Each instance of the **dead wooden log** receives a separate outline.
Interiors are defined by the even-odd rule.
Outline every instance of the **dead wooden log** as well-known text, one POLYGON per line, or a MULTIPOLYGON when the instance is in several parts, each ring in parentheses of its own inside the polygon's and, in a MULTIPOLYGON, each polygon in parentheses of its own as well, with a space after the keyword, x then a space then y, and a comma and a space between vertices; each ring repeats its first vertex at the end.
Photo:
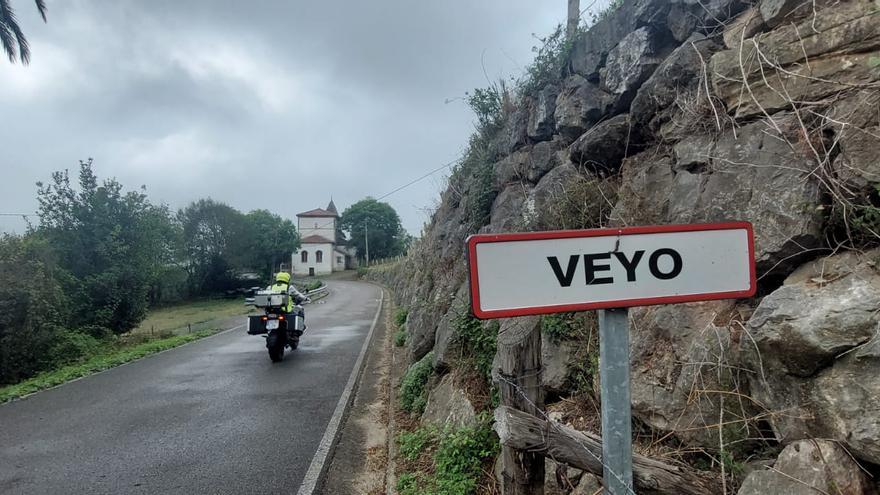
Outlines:
MULTIPOLYGON (((533 415, 542 414, 544 409, 543 387, 541 385, 541 346, 540 319, 535 317, 505 319, 501 322, 497 342, 498 385, 503 405, 533 415)), ((539 453, 520 451, 504 446, 502 452, 503 469, 502 474, 502 493, 509 495, 544 495, 545 470, 544 456, 539 453)))
MULTIPOLYGON (((548 422, 531 415, 502 405, 495 410, 495 430, 499 435, 502 445, 518 450, 542 454, 557 461, 601 476, 603 471, 601 461, 602 449, 601 438, 555 423, 548 422)), ((705 495, 717 493, 721 484, 720 479, 708 473, 699 472, 681 465, 668 464, 640 455, 633 455, 633 471, 634 483, 638 493, 652 493, 676 495, 705 495)))

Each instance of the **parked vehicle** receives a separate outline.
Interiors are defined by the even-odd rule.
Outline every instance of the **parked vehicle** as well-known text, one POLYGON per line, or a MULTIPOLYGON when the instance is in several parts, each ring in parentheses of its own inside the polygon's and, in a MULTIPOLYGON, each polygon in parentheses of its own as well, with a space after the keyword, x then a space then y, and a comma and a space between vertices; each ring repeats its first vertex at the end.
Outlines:
POLYGON ((304 318, 304 309, 301 305, 302 301, 295 301, 288 312, 291 295, 263 290, 255 293, 252 304, 256 307, 263 309, 263 315, 248 316, 248 334, 255 335, 263 335, 266 340, 266 345, 270 359, 274 362, 280 362, 284 356, 285 348, 297 349, 301 335, 305 329, 304 318))

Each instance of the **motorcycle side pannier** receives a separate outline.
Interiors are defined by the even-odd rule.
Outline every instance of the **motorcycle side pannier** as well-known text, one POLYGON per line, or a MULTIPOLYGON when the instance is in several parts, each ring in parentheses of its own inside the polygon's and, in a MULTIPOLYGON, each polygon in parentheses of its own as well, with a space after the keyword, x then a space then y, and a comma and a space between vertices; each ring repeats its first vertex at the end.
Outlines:
POLYGON ((267 332, 265 323, 262 319, 262 315, 251 315, 253 316, 248 316, 247 333, 253 335, 257 335, 266 334, 267 332))

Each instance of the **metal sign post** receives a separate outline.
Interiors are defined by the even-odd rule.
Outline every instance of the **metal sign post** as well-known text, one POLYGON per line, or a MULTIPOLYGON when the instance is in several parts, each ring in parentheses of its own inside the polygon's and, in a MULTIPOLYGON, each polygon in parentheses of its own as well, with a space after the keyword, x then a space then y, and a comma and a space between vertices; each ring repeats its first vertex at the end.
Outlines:
POLYGON ((633 493, 632 465, 630 383, 629 337, 628 310, 624 309, 610 309, 599 312, 599 340, 600 350, 599 367, 601 399, 602 447, 603 476, 604 486, 609 495, 627 495, 633 493))

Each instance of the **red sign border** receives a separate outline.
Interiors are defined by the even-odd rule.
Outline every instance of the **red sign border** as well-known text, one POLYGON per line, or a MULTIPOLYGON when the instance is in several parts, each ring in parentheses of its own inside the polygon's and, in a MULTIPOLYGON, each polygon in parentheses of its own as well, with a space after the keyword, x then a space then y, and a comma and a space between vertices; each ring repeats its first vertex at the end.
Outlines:
POLYGON ((733 222, 697 224, 649 226, 600 229, 548 231, 521 233, 491 234, 478 234, 469 236, 466 241, 469 268, 471 301, 474 316, 480 319, 487 319, 591 310, 644 306, 727 299, 735 299, 751 297, 756 293, 757 285, 753 225, 749 222, 733 222), (748 290, 740 291, 682 295, 574 304, 566 304, 504 310, 496 310, 482 311, 480 304, 476 249, 477 244, 498 242, 618 236, 641 234, 715 231, 718 230, 746 230, 749 244, 750 286, 748 290))

